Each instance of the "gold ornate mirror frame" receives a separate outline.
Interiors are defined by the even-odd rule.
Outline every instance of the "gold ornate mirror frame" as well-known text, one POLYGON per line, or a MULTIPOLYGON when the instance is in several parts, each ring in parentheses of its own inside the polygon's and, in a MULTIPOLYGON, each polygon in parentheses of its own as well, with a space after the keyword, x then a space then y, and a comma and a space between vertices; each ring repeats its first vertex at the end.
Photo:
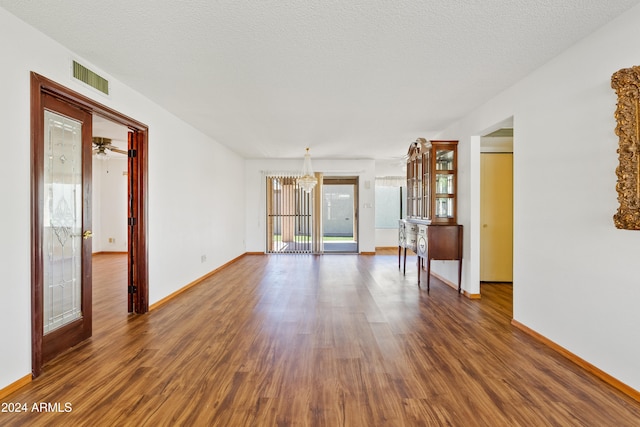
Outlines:
POLYGON ((615 131, 619 138, 619 146, 617 152, 619 156, 619 164, 616 169, 617 181, 616 188, 618 195, 619 208, 613 218, 615 226, 620 229, 640 230, 640 164, 639 160, 640 150, 639 140, 640 136, 640 66, 622 69, 614 73, 611 80, 611 86, 616 91, 618 99, 615 115, 617 123, 615 131))

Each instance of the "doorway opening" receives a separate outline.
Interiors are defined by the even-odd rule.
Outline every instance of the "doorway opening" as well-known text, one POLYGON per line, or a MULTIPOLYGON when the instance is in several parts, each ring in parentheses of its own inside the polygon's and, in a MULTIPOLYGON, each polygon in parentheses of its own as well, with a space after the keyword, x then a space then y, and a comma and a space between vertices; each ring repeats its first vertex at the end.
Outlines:
POLYGON ((473 183, 471 193, 471 235, 477 237, 471 241, 471 284, 477 286, 479 294, 483 283, 513 285, 513 211, 514 189, 513 182, 514 118, 510 117, 471 137, 471 171, 473 183))
POLYGON ((480 255, 480 282, 492 282, 511 283, 513 279, 513 128, 507 128, 503 127, 482 137, 480 145, 480 255))
POLYGON ((113 323, 126 317, 127 312, 131 312, 128 303, 128 223, 128 191, 129 185, 128 168, 129 164, 128 150, 129 128, 94 113, 92 123, 93 144, 92 155, 92 252, 93 336, 97 337, 113 323))
POLYGON ((31 148, 32 164, 31 219, 32 225, 31 248, 32 268, 31 272, 32 374, 34 378, 41 374, 43 365, 65 351, 92 335, 92 152, 93 146, 92 119, 95 114, 128 128, 127 147, 128 167, 127 232, 128 274, 129 312, 145 314, 148 310, 147 200, 147 126, 65 87, 47 78, 31 72, 31 148))
POLYGON ((322 237, 324 253, 359 253, 358 238, 358 177, 324 177, 322 187, 323 191, 322 204, 322 237))

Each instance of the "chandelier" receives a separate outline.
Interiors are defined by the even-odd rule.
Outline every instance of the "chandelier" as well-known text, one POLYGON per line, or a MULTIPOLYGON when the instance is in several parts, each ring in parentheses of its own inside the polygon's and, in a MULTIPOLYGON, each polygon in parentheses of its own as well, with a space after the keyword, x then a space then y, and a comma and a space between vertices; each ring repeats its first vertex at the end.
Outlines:
POLYGON ((306 151, 304 157, 303 166, 301 176, 298 180, 298 186, 302 188, 306 193, 310 193, 313 189, 317 183, 317 180, 312 169, 310 156, 309 152, 309 148, 307 146, 306 151))

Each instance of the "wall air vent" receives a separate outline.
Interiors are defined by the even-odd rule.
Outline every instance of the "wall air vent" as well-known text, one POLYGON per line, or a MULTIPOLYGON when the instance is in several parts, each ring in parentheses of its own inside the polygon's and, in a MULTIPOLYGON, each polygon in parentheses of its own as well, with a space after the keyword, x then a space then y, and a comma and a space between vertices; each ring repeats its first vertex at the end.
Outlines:
POLYGON ((73 61, 73 77, 94 88, 107 95, 109 94, 109 82, 105 79, 99 75, 92 71, 75 61, 73 61))

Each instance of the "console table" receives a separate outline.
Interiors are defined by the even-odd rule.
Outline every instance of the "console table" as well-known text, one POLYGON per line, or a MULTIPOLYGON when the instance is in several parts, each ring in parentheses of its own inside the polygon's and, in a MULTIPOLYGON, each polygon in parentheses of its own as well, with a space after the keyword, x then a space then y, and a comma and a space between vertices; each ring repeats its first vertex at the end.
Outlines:
POLYGON ((420 286, 421 280, 421 272, 424 261, 426 261, 427 285, 427 292, 430 288, 430 272, 431 260, 456 260, 459 262, 458 271, 458 292, 461 293, 462 259, 463 249, 462 245, 463 239, 462 225, 436 225, 428 224, 418 220, 399 220, 399 249, 398 256, 400 269, 400 262, 401 252, 404 248, 404 263, 403 274, 406 274, 406 251, 408 247, 417 254, 418 278, 418 286, 420 286))

